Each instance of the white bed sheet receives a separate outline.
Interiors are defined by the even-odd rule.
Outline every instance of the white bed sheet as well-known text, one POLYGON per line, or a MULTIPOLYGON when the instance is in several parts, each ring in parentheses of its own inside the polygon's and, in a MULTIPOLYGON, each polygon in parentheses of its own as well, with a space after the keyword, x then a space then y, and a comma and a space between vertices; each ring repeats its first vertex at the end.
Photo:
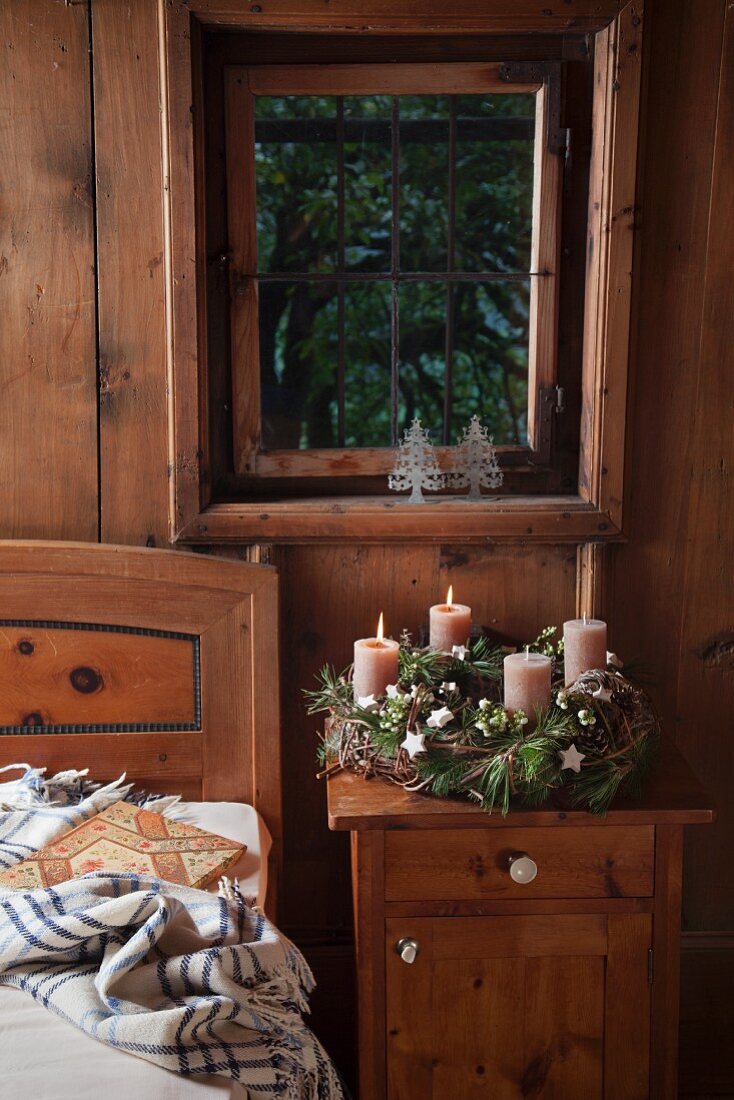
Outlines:
POLYGON ((200 1079, 184 1078, 136 1057, 108 1047, 51 1013, 25 993, 14 988, 0 987, 0 1099, 5 1100, 244 1100, 250 1095, 240 1084, 218 1077, 200 1079))
MULTIPOLYGON (((193 1079, 181 1077, 136 1057, 105 1046, 53 1014, 20 990, 0 986, 0 1100, 130 1100, 245 1100, 250 1094, 240 1085, 222 1078, 193 1079)), ((232 803, 181 803, 166 810, 166 815, 248 845, 244 856, 227 872, 230 878, 238 877, 243 894, 263 906, 267 887, 267 860, 272 840, 264 821, 251 806, 232 803)), ((209 889, 216 892, 218 886, 214 882, 209 889)))

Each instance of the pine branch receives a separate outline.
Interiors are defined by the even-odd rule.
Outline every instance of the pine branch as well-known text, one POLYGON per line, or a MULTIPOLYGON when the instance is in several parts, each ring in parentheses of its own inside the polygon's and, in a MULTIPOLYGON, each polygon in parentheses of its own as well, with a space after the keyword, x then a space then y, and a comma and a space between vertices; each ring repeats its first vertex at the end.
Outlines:
POLYGON ((334 668, 325 664, 316 678, 320 680, 321 686, 316 690, 304 689, 303 693, 307 701, 306 710, 309 715, 329 711, 336 715, 347 716, 353 706, 353 695, 351 685, 348 678, 349 669, 338 675, 334 668))

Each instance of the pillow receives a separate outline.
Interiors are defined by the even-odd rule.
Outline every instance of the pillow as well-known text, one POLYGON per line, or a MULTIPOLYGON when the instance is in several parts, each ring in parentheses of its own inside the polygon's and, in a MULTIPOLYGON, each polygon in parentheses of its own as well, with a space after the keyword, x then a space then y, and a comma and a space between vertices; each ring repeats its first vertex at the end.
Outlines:
POLYGON ((218 877, 241 855, 244 846, 196 827, 172 820, 152 811, 120 801, 0 874, 0 886, 25 890, 46 887, 95 871, 148 874, 182 885, 201 887, 218 877))
MULTIPOLYGON (((251 805, 240 803, 216 802, 178 802, 162 810, 155 802, 148 803, 148 807, 164 814, 165 818, 180 821, 227 838, 244 847, 240 857, 227 869, 226 874, 233 880, 237 878, 244 897, 250 899, 263 908, 266 900, 268 880, 268 859, 272 844, 272 839, 263 819, 251 805)), ((216 879, 207 889, 215 893, 218 889, 216 879)))

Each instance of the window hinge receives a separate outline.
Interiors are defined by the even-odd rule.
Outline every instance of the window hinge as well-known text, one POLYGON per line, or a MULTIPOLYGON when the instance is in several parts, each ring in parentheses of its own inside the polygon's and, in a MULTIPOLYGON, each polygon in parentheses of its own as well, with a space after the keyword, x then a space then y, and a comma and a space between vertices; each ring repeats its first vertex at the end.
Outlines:
POLYGON ((648 950, 648 984, 652 986, 654 979, 654 952, 652 946, 648 950))
POLYGON ((563 65, 560 61, 529 62, 525 61, 511 61, 501 65, 499 72, 500 79, 508 83, 546 84, 548 98, 546 116, 546 145, 550 152, 566 157, 569 155, 571 135, 570 129, 561 125, 563 65))
POLYGON ((565 391, 561 386, 540 387, 539 396, 538 430, 534 463, 542 465, 549 463, 551 453, 552 429, 553 415, 559 415, 565 411, 565 391))

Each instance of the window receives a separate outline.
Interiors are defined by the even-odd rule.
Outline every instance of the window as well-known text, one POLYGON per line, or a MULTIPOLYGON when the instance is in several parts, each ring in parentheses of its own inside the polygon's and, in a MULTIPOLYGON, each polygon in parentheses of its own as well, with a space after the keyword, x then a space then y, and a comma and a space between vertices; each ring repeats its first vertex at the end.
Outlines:
POLYGON ((475 412, 490 428, 505 464, 542 466, 550 461, 549 398, 555 400, 562 149, 550 147, 558 126, 560 64, 517 67, 477 62, 452 64, 235 66, 226 68, 226 164, 230 257, 234 472, 248 484, 266 479, 383 479, 394 463, 394 448, 414 415, 430 430, 445 467, 451 468, 451 446, 475 412))
MULTIPOLYGON (((188 0, 162 7, 161 132, 166 179, 164 214, 171 528, 175 539, 190 543, 361 540, 448 540, 525 539, 575 543, 618 538, 622 529, 626 409, 643 29, 643 12, 635 0, 602 0, 582 10, 519 8, 513 0, 414 6, 378 5, 367 24, 359 0, 324 6, 322 0, 293 0, 287 11, 278 6, 188 0), (243 264, 244 252, 257 246, 255 115, 225 109, 234 89, 227 70, 278 72, 285 78, 337 65, 371 73, 388 65, 391 78, 418 64, 438 70, 476 65, 509 79, 496 94, 535 96, 533 207, 530 294, 527 343, 527 444, 500 445, 505 476, 502 497, 475 503, 446 498, 438 508, 410 505, 386 491, 385 467, 393 460, 391 447, 349 447, 345 356, 343 412, 339 413, 338 336, 336 349, 337 397, 329 402, 330 446, 301 448, 271 437, 265 450, 261 422, 258 274, 260 261, 243 264), (246 470, 248 454, 258 466, 284 463, 280 471, 246 470), (557 187, 535 185, 556 173, 557 187), (538 120, 541 102, 545 120, 542 145, 538 120)), ((270 87, 271 97, 428 96, 493 95, 495 90, 448 87, 294 87, 292 81, 270 87)), ((348 270, 333 267, 322 273, 346 284, 348 270)), ((453 381, 449 408, 458 408, 453 381)), ((301 427, 298 442, 311 442, 301 427)))

